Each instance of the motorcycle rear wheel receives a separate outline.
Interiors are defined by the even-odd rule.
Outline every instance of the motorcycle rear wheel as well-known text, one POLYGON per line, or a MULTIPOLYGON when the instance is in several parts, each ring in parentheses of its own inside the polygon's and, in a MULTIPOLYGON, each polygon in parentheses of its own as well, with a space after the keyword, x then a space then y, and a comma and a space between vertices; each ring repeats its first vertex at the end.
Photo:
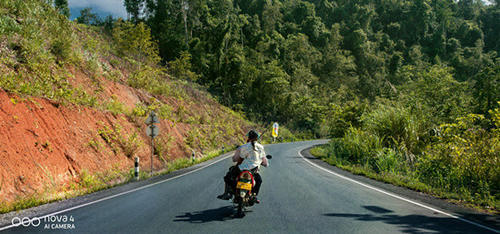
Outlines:
POLYGON ((243 210, 243 203, 241 200, 238 204, 236 216, 238 218, 242 218, 246 215, 245 214, 243 210))

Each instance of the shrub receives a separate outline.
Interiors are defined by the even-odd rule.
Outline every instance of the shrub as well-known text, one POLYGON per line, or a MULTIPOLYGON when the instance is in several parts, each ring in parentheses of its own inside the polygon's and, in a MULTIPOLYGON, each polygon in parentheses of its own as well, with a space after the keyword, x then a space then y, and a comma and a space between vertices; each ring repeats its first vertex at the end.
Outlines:
POLYGON ((160 104, 159 109, 158 107, 157 112, 160 118, 163 119, 172 120, 173 118, 173 109, 170 105, 166 104, 160 104))
POLYGON ((330 109, 330 116, 327 121, 329 128, 329 135, 332 137, 343 137, 347 129, 352 126, 355 127, 361 127, 361 122, 360 120, 362 115, 367 107, 366 103, 362 103, 358 101, 350 101, 343 105, 332 105, 330 109))
MULTIPOLYGON (((496 128, 489 130, 482 128, 480 123, 486 120, 482 115, 469 114, 468 116, 458 118, 454 123, 441 125, 440 136, 438 134, 436 143, 430 145, 417 165, 418 174, 420 180, 433 186, 439 188, 454 192, 462 193, 465 191, 470 194, 473 198, 478 199, 490 205, 493 205, 493 195, 499 198, 500 182, 500 136, 497 123, 496 128)), ((492 114, 498 117, 498 110, 492 114)), ((498 120, 492 119, 493 123, 498 120)))
POLYGON ((139 137, 138 136, 137 132, 135 132, 131 134, 125 139, 120 141, 120 144, 122 148, 124 153, 127 157, 132 158, 141 146, 143 144, 139 137))
POLYGON ((143 117, 145 117, 148 113, 148 107, 146 106, 142 103, 137 103, 135 107, 132 111, 132 116, 143 117))
POLYGON ((141 88, 154 93, 155 94, 166 94, 162 92, 153 92, 156 90, 161 90, 161 87, 166 84, 159 82, 163 75, 164 75, 162 70, 152 66, 144 65, 140 66, 131 73, 128 79, 128 83, 131 87, 141 89, 141 88))
POLYGON ((195 81, 199 78, 199 75, 191 71, 191 56, 188 52, 184 51, 183 51, 180 56, 180 57, 170 63, 170 67, 169 72, 175 77, 179 79, 182 79, 194 82, 195 81))
POLYGON ((166 135, 166 134, 161 137, 155 139, 155 154, 166 164, 167 164, 169 159, 170 159, 168 153, 170 150, 172 146, 173 140, 174 142, 174 137, 170 135, 166 135))
POLYGON ((422 137, 425 133, 423 126, 422 120, 411 113, 409 109, 400 106, 396 106, 380 104, 377 108, 369 112, 364 113, 361 118, 363 129, 380 137, 384 147, 395 149, 403 153, 407 161, 413 161, 414 155, 419 154, 423 145, 422 137))
POLYGON ((115 24, 113 28, 113 39, 115 43, 117 51, 119 55, 124 55, 132 57, 134 60, 143 62, 152 65, 158 64, 160 60, 158 49, 158 45, 153 41, 151 35, 151 31, 147 25, 143 21, 136 25, 128 21, 118 20, 115 24))
POLYGON ((198 129, 196 128, 192 128, 192 129, 188 131, 186 137, 184 138, 184 142, 189 148, 190 149, 194 149, 199 147, 200 146, 199 142, 200 138, 200 133, 198 129))
MULTIPOLYGON (((279 134, 278 138, 283 138, 283 141, 286 142, 292 142, 297 140, 296 136, 286 127, 284 126, 280 126, 279 129, 279 134)), ((272 129, 272 125, 271 125, 267 127, 269 128, 267 129, 272 129)))
POLYGON ((388 172, 394 174, 398 174, 399 170, 404 167, 401 166, 403 160, 404 160, 399 153, 391 148, 383 148, 376 153, 375 166, 373 169, 377 172, 388 172))
POLYGON ((402 69, 400 80, 409 80, 405 84, 400 87, 399 101, 412 110, 425 114, 427 119, 434 123, 442 123, 448 121, 452 121, 456 118, 466 113, 471 102, 471 98, 468 92, 468 84, 464 82, 460 82, 454 79, 452 75, 452 68, 439 65, 434 65, 424 69, 407 66, 402 69))
POLYGON ((107 110, 114 114, 121 114, 125 113, 126 109, 124 105, 119 101, 117 96, 113 95, 112 94, 111 100, 107 102, 106 102, 105 106, 106 110, 107 110))
MULTIPOLYGON (((131 158, 143 144, 138 135, 135 131, 131 134, 127 136, 123 131, 123 126, 117 124, 111 127, 105 125, 97 131, 97 134, 110 146, 114 153, 118 153, 119 149, 121 148, 123 152, 127 157, 131 158)), ((90 141, 97 142, 95 138, 90 141)), ((92 145, 88 145, 92 147, 92 145)))
POLYGON ((70 40, 63 38, 57 38, 57 39, 53 41, 51 47, 50 46, 50 51, 56 58, 59 63, 61 63, 65 61, 70 57, 71 51, 71 40, 70 40))
POLYGON ((19 24, 10 16, 6 14, 1 14, 0 17, 0 35, 8 35, 12 33, 16 33, 20 31, 21 28, 19 24))
POLYGON ((89 190, 95 190, 101 187, 105 186, 105 183, 100 180, 96 176, 92 175, 86 170, 84 168, 79 175, 80 179, 79 182, 80 186, 89 190))
POLYGON ((373 160, 378 150, 382 149, 382 140, 378 136, 362 130, 358 128, 350 127, 343 138, 337 139, 331 142, 331 147, 332 155, 340 159, 348 161, 354 163, 361 163, 367 165, 374 163, 373 160))

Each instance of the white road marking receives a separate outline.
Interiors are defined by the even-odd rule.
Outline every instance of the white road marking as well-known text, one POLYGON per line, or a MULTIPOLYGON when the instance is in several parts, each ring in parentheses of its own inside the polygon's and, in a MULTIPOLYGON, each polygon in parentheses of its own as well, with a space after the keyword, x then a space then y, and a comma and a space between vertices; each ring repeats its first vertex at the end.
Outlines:
MULTIPOLYGON (((62 210, 45 215, 43 216, 30 218, 32 219, 37 218, 41 220, 45 218, 70 211, 87 206, 107 200, 127 194, 144 189, 163 183, 180 177, 185 176, 198 171, 206 168, 210 166, 226 159, 232 156, 231 154, 228 155, 220 159, 209 164, 199 168, 192 171, 187 172, 180 175, 176 176, 160 181, 140 187, 127 191, 120 193, 107 197, 102 198, 91 202, 72 207, 62 210)), ((12 225, 5 226, 0 228, 0 231, 6 230, 17 226, 10 224, 12 225)))
POLYGON ((434 208, 428 206, 402 197, 385 191, 366 184, 360 182, 350 178, 344 176, 329 170, 314 163, 302 155, 301 150, 297 152, 303 159, 311 165, 315 167, 328 173, 332 174, 341 178, 360 185, 362 186, 376 191, 387 195, 403 201, 409 202, 410 203, 421 207, 441 214, 449 217, 454 218, 459 220, 482 228, 496 233, 500 233, 500 231, 480 224, 460 217, 450 214, 434 208))

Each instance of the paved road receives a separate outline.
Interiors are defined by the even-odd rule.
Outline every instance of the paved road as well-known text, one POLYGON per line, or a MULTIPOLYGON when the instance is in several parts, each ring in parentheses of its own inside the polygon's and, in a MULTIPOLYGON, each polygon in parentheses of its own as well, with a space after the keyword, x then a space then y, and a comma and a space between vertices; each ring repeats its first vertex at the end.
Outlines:
MULTIPOLYGON (((487 233, 484 229, 389 196, 336 176, 314 167, 299 156, 298 151, 319 142, 318 141, 266 146, 266 151, 274 156, 269 167, 262 170, 263 183, 260 198, 262 203, 257 205, 242 219, 233 218, 234 209, 229 202, 216 199, 223 189, 223 177, 227 169, 232 163, 227 159, 203 169, 157 185, 57 215, 57 217, 72 217, 75 221, 66 223, 76 225, 72 232, 89 233, 403 233, 437 232, 442 233, 487 233)), ((46 223, 53 226, 53 222, 43 223, 37 227, 7 229, 7 232, 19 233, 54 232, 54 230, 44 229, 46 223)))

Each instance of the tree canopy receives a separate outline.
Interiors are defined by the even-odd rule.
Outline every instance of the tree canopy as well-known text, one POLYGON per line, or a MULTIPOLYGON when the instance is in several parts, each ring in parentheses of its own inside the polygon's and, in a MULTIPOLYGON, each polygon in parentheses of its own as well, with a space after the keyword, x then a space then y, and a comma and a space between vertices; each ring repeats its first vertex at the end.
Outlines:
MULTIPOLYGON (((365 0, 361 1, 345 0, 179 0, 126 0, 125 5, 135 23, 144 22, 151 28, 152 37, 158 42, 160 54, 164 64, 174 64, 179 77, 193 77, 193 75, 181 75, 178 69, 179 61, 191 62, 185 72, 196 72, 196 82, 206 86, 224 103, 237 109, 243 109, 250 115, 262 121, 281 121, 296 128, 318 134, 329 115, 323 111, 332 105, 347 101, 364 100, 372 102, 381 97, 395 97, 405 91, 411 81, 414 86, 434 84, 422 84, 408 76, 408 69, 415 71, 425 71, 427 67, 435 65, 446 68, 447 75, 457 82, 465 82, 472 99, 469 107, 483 114, 496 105, 496 100, 500 99, 498 90, 499 18, 500 11, 497 3, 486 5, 481 1, 465 0, 418 0, 414 1, 392 0, 365 0)), ((441 82, 452 82, 446 79, 441 82)))

